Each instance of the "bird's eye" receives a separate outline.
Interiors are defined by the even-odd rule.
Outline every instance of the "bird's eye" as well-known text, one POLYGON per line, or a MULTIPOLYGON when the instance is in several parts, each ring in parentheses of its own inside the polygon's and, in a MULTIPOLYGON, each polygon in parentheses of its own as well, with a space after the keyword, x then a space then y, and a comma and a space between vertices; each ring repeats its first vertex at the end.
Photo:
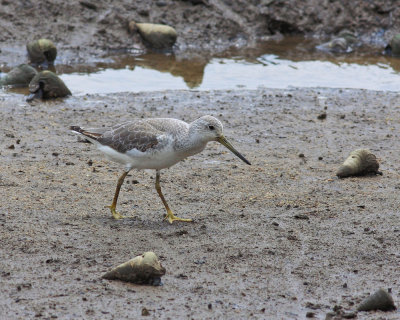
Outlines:
POLYGON ((212 125, 210 125, 207 127, 211 130, 214 130, 216 128, 212 125))

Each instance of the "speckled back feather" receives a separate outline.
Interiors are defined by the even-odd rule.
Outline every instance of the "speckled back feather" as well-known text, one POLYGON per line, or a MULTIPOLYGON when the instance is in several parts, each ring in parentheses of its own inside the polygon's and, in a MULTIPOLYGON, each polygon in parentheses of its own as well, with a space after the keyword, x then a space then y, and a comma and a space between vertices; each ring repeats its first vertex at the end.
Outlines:
POLYGON ((119 125, 117 125, 102 133, 95 132, 97 129, 84 129, 78 126, 71 126, 70 129, 96 141, 102 145, 107 146, 121 153, 124 153, 130 150, 135 149, 144 152, 156 146, 159 142, 158 137, 164 133, 158 130, 154 126, 147 122, 138 120, 140 121, 129 122, 119 125))
POLYGON ((136 149, 140 151, 144 152, 154 147, 159 143, 158 136, 162 135, 163 133, 159 131, 148 123, 143 121, 136 122, 130 122, 121 125, 112 130, 106 132, 97 139, 100 144, 108 146, 119 152, 124 153, 129 150, 136 149))

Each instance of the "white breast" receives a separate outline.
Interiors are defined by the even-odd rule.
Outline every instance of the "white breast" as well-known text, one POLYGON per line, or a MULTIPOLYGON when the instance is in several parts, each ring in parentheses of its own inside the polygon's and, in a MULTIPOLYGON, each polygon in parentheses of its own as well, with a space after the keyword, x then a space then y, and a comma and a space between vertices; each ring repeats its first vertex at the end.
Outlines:
POLYGON ((182 153, 178 153, 174 152, 173 148, 169 146, 164 148, 161 150, 154 150, 150 151, 142 152, 136 149, 128 151, 124 154, 120 153, 116 151, 110 147, 102 145, 99 145, 99 150, 103 152, 108 159, 124 165, 129 170, 133 168, 140 169, 160 169, 167 168, 175 164, 188 156, 188 155, 182 153))

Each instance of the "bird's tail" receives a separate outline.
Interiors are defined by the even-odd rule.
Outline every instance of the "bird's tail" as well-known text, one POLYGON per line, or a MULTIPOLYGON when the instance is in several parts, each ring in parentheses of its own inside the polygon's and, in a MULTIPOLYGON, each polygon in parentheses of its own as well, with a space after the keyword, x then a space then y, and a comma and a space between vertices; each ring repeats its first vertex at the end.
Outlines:
POLYGON ((97 140, 101 135, 100 133, 96 133, 87 131, 84 129, 78 126, 70 126, 70 130, 74 131, 94 140, 97 140))

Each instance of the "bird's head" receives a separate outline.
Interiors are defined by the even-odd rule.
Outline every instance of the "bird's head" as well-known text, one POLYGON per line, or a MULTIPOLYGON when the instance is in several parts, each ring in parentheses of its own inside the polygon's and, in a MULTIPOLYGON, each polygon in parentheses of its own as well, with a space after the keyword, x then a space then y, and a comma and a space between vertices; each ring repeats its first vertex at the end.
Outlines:
POLYGON ((198 138, 207 142, 212 141, 217 141, 218 137, 223 136, 223 128, 222 124, 219 120, 214 117, 206 115, 200 118, 191 123, 191 128, 198 138))
POLYGON ((216 141, 220 143, 230 150, 233 153, 246 163, 250 165, 250 162, 241 155, 226 139, 223 134, 223 125, 219 120, 211 116, 207 115, 202 117, 191 123, 191 128, 195 132, 197 137, 202 140, 206 142, 212 141, 216 141))

